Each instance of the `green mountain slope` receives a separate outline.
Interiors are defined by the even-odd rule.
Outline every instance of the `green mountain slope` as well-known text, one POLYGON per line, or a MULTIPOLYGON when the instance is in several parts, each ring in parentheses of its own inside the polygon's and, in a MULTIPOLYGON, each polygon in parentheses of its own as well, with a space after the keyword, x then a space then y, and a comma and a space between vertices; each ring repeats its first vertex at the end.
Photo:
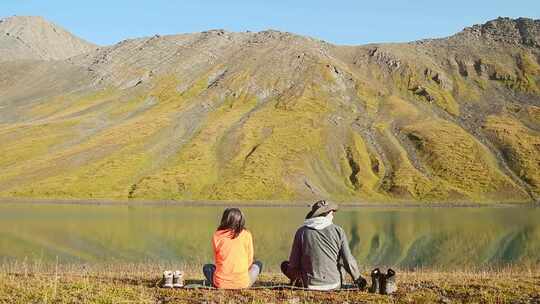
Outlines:
POLYGON ((314 39, 281 32, 235 33, 218 30, 199 33, 128 40, 60 61, 30 62, 12 59, 0 67, 0 197, 215 200, 301 200, 323 197, 344 201, 433 201, 524 202, 537 200, 540 195, 540 20, 501 18, 465 29, 452 37, 399 44, 377 44, 361 46, 338 46, 314 39))

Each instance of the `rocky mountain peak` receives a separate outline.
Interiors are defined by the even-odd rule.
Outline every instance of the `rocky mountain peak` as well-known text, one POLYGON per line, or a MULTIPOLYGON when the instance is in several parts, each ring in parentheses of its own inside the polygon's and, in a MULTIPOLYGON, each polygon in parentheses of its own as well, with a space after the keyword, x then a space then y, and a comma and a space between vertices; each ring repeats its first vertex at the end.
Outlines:
POLYGON ((540 20, 525 18, 514 19, 506 17, 499 17, 499 18, 492 20, 480 25, 475 25, 467 28, 462 32, 475 38, 482 38, 504 43, 513 44, 522 44, 527 46, 538 47, 540 46, 540 20))
POLYGON ((61 60, 94 50, 96 46, 74 35, 55 24, 48 21, 42 17, 30 16, 15 16, 6 18, 0 20, 0 53, 2 60, 61 60))

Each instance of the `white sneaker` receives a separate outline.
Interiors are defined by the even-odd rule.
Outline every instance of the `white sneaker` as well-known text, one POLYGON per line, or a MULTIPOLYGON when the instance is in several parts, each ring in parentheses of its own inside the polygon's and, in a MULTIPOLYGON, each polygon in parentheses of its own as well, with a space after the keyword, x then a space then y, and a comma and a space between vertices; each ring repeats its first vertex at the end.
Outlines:
POLYGON ((173 276, 173 284, 172 284, 174 288, 180 288, 184 286, 184 274, 182 271, 176 270, 178 271, 174 271, 173 276))
POLYGON ((165 288, 173 288, 173 272, 171 271, 164 271, 163 276, 163 282, 162 287, 165 288))

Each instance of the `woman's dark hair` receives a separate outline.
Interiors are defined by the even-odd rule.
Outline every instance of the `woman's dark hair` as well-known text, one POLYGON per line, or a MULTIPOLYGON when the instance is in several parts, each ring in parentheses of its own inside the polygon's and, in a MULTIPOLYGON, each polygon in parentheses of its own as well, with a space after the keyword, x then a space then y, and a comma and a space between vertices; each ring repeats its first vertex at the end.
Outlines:
POLYGON ((233 239, 237 237, 245 228, 245 220, 244 216, 241 211, 237 208, 227 208, 223 213, 220 224, 217 230, 231 230, 233 234, 233 239))

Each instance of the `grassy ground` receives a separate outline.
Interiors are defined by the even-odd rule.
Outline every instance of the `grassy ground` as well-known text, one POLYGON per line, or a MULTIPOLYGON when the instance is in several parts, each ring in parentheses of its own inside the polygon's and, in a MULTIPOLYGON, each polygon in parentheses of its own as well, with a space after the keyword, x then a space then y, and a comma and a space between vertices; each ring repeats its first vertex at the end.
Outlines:
POLYGON ((515 267, 495 270, 473 271, 454 271, 450 272, 430 270, 398 271, 398 292, 391 296, 376 295, 355 290, 347 290, 336 292, 319 292, 285 289, 271 289, 272 286, 286 283, 284 277, 275 272, 263 274, 254 289, 235 291, 195 289, 162 289, 157 287, 161 270, 167 268, 181 268, 186 270, 186 283, 202 283, 202 275, 193 267, 184 267, 176 265, 146 265, 58 266, 44 266, 36 264, 18 263, 3 263, 0 272, 0 303, 369 303, 540 303, 540 269, 536 267, 515 267))

